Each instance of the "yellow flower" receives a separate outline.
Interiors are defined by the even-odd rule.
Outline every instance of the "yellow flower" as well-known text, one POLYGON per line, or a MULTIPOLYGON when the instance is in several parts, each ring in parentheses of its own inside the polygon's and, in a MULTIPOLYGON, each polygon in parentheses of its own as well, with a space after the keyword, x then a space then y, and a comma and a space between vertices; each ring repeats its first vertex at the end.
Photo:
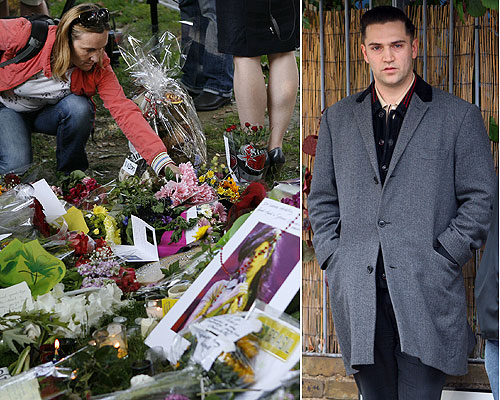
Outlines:
POLYGON ((209 170, 206 174, 207 177, 209 178, 213 178, 214 176, 214 172, 211 170, 209 170))
POLYGON ((95 234, 93 235, 98 235, 99 233, 99 229, 97 228, 95 228, 93 232, 95 234))
POLYGON ((93 210, 93 214, 96 215, 107 215, 107 209, 105 207, 101 206, 94 205, 93 210))
POLYGON ((103 222, 105 229, 106 233, 106 237, 105 238, 106 242, 112 242, 118 245, 122 243, 120 238, 119 231, 117 231, 117 223, 115 219, 111 216, 107 215, 104 220, 103 222))
POLYGON ((225 194, 224 193, 224 188, 221 186, 219 186, 217 190, 217 193, 221 195, 225 194))
POLYGON ((214 177, 210 182, 211 185, 214 185, 216 183, 216 179, 214 177))
POLYGON ((203 175, 198 178, 198 179, 200 183, 203 183, 205 180, 205 175, 203 175))
POLYGON ((197 240, 201 240, 202 239, 206 236, 209 226, 210 225, 204 225, 199 228, 197 232, 193 237, 197 240))

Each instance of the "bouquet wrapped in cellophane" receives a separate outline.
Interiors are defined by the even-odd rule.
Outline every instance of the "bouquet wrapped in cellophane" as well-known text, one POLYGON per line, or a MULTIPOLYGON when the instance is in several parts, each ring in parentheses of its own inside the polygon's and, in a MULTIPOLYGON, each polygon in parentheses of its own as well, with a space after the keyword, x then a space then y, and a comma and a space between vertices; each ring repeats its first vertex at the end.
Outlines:
MULTIPOLYGON (((169 154, 176 163, 190 161, 195 165, 206 161, 206 149, 205 138, 192 99, 175 79, 180 70, 182 56, 178 42, 173 34, 165 32, 158 38, 154 37, 148 43, 143 43, 139 40, 129 35, 127 48, 120 48, 121 53, 128 66, 128 70, 140 92, 133 98, 142 111, 143 115, 163 141, 169 154)), ((145 163, 131 145, 131 152, 122 169, 126 171, 131 175, 140 175, 146 167, 145 163)))
POLYGON ((267 148, 268 131, 263 127, 252 126, 248 121, 244 127, 233 125, 227 127, 224 134, 225 138, 226 155, 229 157, 228 162, 229 167, 233 175, 238 182, 249 182, 264 179, 266 173, 269 165, 269 158, 267 148))

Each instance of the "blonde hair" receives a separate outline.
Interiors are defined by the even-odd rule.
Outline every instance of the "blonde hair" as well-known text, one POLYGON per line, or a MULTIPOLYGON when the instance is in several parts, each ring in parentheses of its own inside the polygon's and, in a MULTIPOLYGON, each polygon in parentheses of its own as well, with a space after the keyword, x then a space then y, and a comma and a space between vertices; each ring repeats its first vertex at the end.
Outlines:
MULTIPOLYGON (((89 11, 97 11, 101 8, 98 5, 90 3, 85 3, 76 6, 67 11, 63 16, 60 21, 57 28, 56 36, 51 55, 51 67, 53 76, 64 81, 68 81, 65 75, 71 64, 71 59, 72 43, 80 37, 84 33, 88 32, 101 33, 105 31, 109 31, 110 27, 107 23, 89 27, 85 27, 79 22, 74 21, 83 13, 89 11)), ((102 69, 102 56, 97 64, 102 69)))

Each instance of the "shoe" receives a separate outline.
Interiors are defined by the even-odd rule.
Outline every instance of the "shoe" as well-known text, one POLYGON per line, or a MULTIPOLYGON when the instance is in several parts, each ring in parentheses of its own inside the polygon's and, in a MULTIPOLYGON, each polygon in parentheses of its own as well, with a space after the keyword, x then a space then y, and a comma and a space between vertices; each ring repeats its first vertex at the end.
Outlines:
POLYGON ((269 158, 269 173, 273 175, 279 173, 285 163, 286 160, 281 147, 277 147, 267 152, 269 153, 268 154, 269 158))
POLYGON ((223 96, 204 91, 198 96, 194 100, 194 104, 197 111, 209 111, 216 110, 230 103, 232 98, 223 96))
POLYGON ((182 89, 186 91, 192 99, 194 99, 202 93, 202 91, 198 91, 192 90, 186 86, 186 85, 181 82, 183 81, 179 82, 179 83, 182 89))

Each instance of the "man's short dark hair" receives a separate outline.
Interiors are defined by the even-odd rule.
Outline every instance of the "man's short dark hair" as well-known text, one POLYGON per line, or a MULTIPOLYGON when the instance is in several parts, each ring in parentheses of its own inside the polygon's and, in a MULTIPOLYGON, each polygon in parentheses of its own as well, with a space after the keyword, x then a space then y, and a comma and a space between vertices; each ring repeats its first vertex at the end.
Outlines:
POLYGON ((366 33, 366 29, 369 25, 376 24, 383 24, 389 22, 400 21, 405 24, 406 33, 410 36, 412 42, 415 34, 415 27, 413 23, 406 15, 401 9, 395 7, 389 6, 379 6, 371 9, 364 13, 361 19, 361 27, 362 41, 364 42, 365 37, 366 33))

